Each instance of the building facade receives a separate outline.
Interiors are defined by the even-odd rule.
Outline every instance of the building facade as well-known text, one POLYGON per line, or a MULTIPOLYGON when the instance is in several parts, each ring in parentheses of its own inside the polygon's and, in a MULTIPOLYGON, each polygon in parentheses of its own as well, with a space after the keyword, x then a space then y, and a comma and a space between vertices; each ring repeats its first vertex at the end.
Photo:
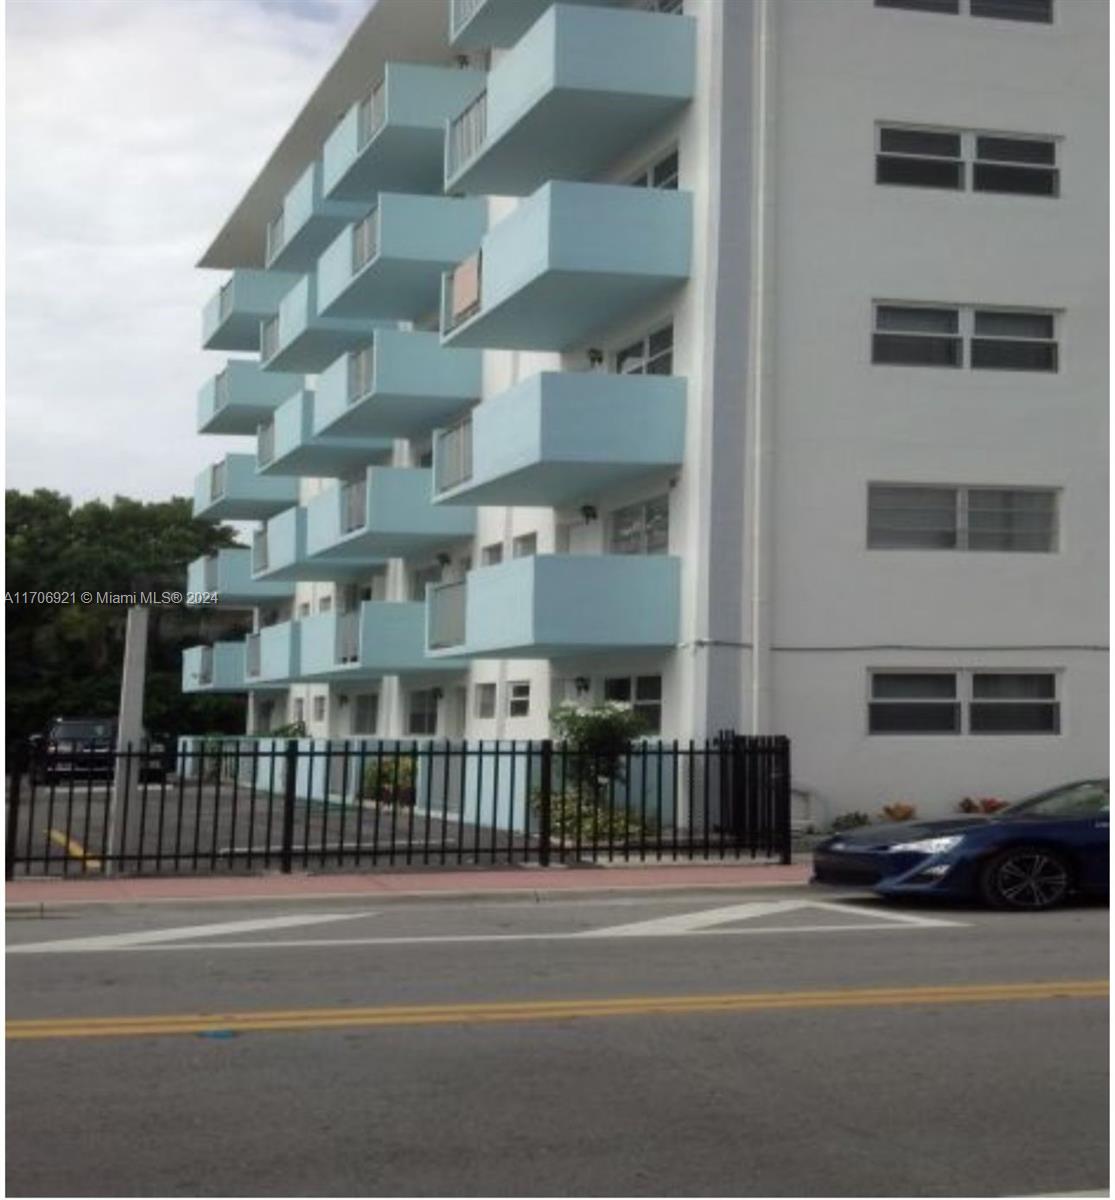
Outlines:
POLYGON ((687 739, 729 728, 792 738, 796 783, 831 813, 905 799, 934 814, 968 795, 1013 795, 1107 770, 1107 6, 1092 0, 580 0, 378 0, 201 261, 225 280, 203 315, 203 347, 227 355, 199 396, 199 431, 245 435, 245 446, 198 477, 194 509, 205 519, 254 522, 250 546, 192 565, 189 590, 255 610, 251 637, 187 652, 184 688, 249 691, 251 733, 302 721, 310 737, 544 738, 556 703, 632 703, 652 737, 687 739))

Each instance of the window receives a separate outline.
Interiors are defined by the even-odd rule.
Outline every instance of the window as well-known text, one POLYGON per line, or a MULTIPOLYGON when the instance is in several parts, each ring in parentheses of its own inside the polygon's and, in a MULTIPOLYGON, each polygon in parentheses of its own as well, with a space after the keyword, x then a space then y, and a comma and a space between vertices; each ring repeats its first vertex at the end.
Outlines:
POLYGON ((877 364, 891 364, 958 367, 962 365, 962 341, 959 335, 959 311, 954 308, 888 305, 878 304, 875 308, 875 326, 872 344, 872 361, 877 364))
POLYGON ((353 712, 353 720, 352 733, 357 734, 375 734, 378 727, 378 693, 356 694, 353 712))
POLYGON ((314 722, 323 722, 326 718, 326 697, 320 695, 313 698, 312 707, 314 722))
POLYGON ((484 566, 496 565, 502 562, 503 556, 503 547, 502 543, 494 543, 482 548, 481 553, 481 564, 484 566))
POLYGON ((1057 138, 887 125, 880 125, 876 132, 876 183, 965 191, 970 182, 971 191, 1054 197, 1059 194, 1058 145, 1057 138))
POLYGON ((957 697, 957 679, 955 673, 874 673, 871 678, 871 697, 868 708, 868 729, 871 734, 958 734, 961 730, 961 707, 957 697))
POLYGON ((327 613, 331 611, 333 606, 333 600, 332 596, 323 596, 319 599, 318 608, 319 613, 327 613))
POLYGON ((605 700, 629 705, 637 715, 642 718, 644 736, 657 735, 661 732, 662 716, 662 699, 661 676, 616 677, 606 678, 604 682, 604 696, 605 700))
POLYGON ((311 612, 311 604, 307 601, 299 602, 298 611, 298 615, 299 619, 303 619, 309 617, 311 612))
POLYGON ((616 510, 611 517, 611 535, 610 552, 614 554, 664 554, 668 552, 669 534, 669 497, 664 495, 650 500, 616 510))
POLYGON ((496 716, 497 688, 496 683, 480 683, 475 685, 474 694, 474 714, 477 719, 492 719, 496 716))
POLYGON ((1059 188, 1059 173, 1057 167, 1057 146, 1054 140, 983 135, 976 135, 975 140, 975 157, 972 176, 972 189, 978 191, 1023 194, 1045 196, 1057 196, 1059 188))
POLYGON ((410 692, 408 700, 408 710, 407 733, 412 736, 435 735, 437 727, 438 694, 434 689, 410 692))
POLYGON ((508 716, 513 718, 529 717, 530 707, 530 698, 531 684, 526 681, 513 681, 508 684, 508 716))
POLYGON ((676 190, 678 186, 679 166, 678 150, 675 148, 639 172, 630 182, 634 187, 647 187, 666 190, 676 190))
POLYGON ((868 524, 867 545, 869 549, 941 549, 978 551, 1053 552, 1056 548, 1058 519, 1056 490, 1046 489, 869 484, 868 495, 868 524))
POLYGON ((880 303, 875 304, 871 357, 875 365, 968 367, 972 369, 1055 372, 1060 368, 1056 315, 1052 311, 880 303), (965 360, 965 342, 969 351, 965 360))
POLYGON ((305 703, 303 699, 299 698, 293 701, 293 722, 297 724, 303 723, 305 718, 305 703))
POLYGON ((1060 733, 1060 708, 1057 675, 1052 672, 990 672, 977 670, 936 672, 876 671, 869 673, 868 732, 873 735, 902 734, 1028 734, 1047 735, 1060 733))
POLYGON ((895 184, 954 189, 962 189, 964 185, 964 165, 961 159, 961 137, 959 133, 885 127, 879 129, 876 162, 876 183, 895 184))
POLYGON ((671 375, 673 364, 673 325, 671 323, 620 350, 615 354, 615 372, 622 374, 642 374, 671 375))
POLYGON ((512 558, 520 558, 534 556, 537 552, 537 534, 533 532, 514 537, 512 544, 512 558))
POLYGON ((1052 313, 988 310, 975 310, 971 344, 971 368, 978 369, 1057 371, 1058 347, 1055 338, 1055 319, 1052 313))
POLYGON ((875 6, 881 8, 889 8, 947 14, 956 14, 960 12, 960 0, 875 0, 875 6))
POLYGON ((442 568, 436 564, 414 569, 410 573, 409 599, 413 602, 425 602, 427 585, 432 585, 441 582, 442 574, 442 568))
POLYGON ((978 17, 1039 23, 1053 23, 1053 0, 970 0, 970 12, 973 17, 978 17))

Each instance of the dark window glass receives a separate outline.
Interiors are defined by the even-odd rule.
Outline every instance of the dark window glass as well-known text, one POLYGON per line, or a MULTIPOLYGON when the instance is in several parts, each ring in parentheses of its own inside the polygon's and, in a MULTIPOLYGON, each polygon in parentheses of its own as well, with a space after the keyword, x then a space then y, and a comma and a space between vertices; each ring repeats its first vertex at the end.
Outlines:
POLYGON ((973 697, 977 700, 1055 700, 1055 677, 1048 673, 986 673, 973 676, 973 697))
POLYGON ((971 0, 971 16, 1041 23, 1053 23, 1053 0, 971 0))
POLYGON ((877 333, 873 337, 872 350, 872 361, 877 364, 960 367, 962 363, 962 350, 960 337, 915 336, 877 333))
POLYGON ((875 0, 875 7, 949 14, 957 14, 959 10, 959 0, 875 0))
POLYGON ((1059 187, 1059 178, 1056 169, 975 163, 973 167, 972 184, 974 191, 1045 196, 1057 196, 1059 187))
POLYGON ((958 159, 961 155, 961 139, 958 133, 901 128, 885 128, 880 130, 880 140, 879 147, 881 152, 958 159))
POLYGON ((869 488, 868 534, 866 543, 870 549, 955 549, 957 544, 956 490, 951 488, 903 487, 874 485, 869 488))
POLYGON ((960 315, 956 309, 919 306, 880 305, 876 308, 876 328, 882 331, 939 333, 957 333, 960 315))
POLYGON ((872 695, 875 700, 901 699, 906 700, 951 700, 956 698, 956 676, 950 673, 880 673, 872 677, 872 695))
POLYGON ((964 168, 961 162, 930 158, 895 157, 881 154, 876 159, 876 183, 960 190, 964 185, 964 168))
POLYGON ((972 702, 969 711, 969 726, 971 734, 1055 734, 1059 732, 1059 705, 1055 703, 996 703, 972 702))
POLYGON ((631 679, 627 677, 620 677, 616 678, 606 678, 604 684, 604 700, 622 703, 628 703, 631 698, 631 679))
POLYGON ((980 310, 974 314, 974 331, 977 336, 994 337, 1034 338, 1052 340, 1054 333, 1054 318, 1051 313, 980 310))
POLYGON ((652 186, 661 189, 676 189, 678 185, 678 153, 675 151, 655 165, 652 170, 652 186))
POLYGON ((869 705, 869 731, 873 734, 954 734, 960 732, 960 705, 956 703, 934 703, 893 702, 889 703, 873 703, 869 705))
POLYGON ((973 550, 1051 552, 1055 549, 1056 531, 1056 497, 1052 491, 976 488, 968 490, 967 501, 968 549, 973 550))
POLYGON ((1021 370, 1054 372, 1058 370, 1057 344, 1053 343, 973 338, 971 344, 971 366, 975 369, 1021 370))
POLYGON ((1054 789, 1020 801, 1006 810, 1005 816, 1039 817, 1076 817, 1095 816, 1109 811, 1109 784, 1107 780, 1099 781, 1088 781, 1054 789))
POLYGON ((1025 163, 1054 166, 1056 161, 1055 145, 1052 141, 1031 139, 997 137, 993 136, 978 136, 976 157, 982 161, 992 161, 1014 163, 1025 163))

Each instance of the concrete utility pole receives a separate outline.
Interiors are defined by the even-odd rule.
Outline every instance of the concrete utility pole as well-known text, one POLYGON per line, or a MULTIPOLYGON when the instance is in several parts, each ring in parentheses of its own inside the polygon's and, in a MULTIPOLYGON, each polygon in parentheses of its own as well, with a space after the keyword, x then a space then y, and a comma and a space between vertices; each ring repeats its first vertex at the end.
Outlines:
MULTIPOLYGON (((118 713, 116 748, 118 755, 128 750, 139 751, 143 735, 143 712, 149 609, 144 606, 135 606, 128 609, 120 701, 118 713)), ((131 775, 138 781, 141 768, 137 760, 117 757, 106 825, 108 857, 104 865, 105 875, 113 873, 112 856, 123 848, 117 847, 116 828, 118 811, 125 798, 131 775)))

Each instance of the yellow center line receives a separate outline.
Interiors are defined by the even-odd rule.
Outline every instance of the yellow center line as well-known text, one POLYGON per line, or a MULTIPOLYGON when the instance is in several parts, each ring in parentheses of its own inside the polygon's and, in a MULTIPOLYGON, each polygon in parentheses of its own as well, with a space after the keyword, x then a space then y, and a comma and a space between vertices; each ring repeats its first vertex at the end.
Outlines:
POLYGON ((536 1021, 650 1015, 681 1015, 702 1013, 980 1003, 1064 999, 1105 999, 1109 992, 1107 979, 1016 983, 644 997, 495 1002, 485 1003, 246 1011, 225 1013, 139 1016, 53 1018, 7 1021, 6 1035, 9 1040, 98 1037, 157 1036, 226 1032, 316 1030, 348 1028, 536 1021))
POLYGON ((74 839, 68 837, 61 831, 52 828, 48 831, 50 840, 67 851, 68 855, 83 862, 91 870, 100 870, 102 864, 99 859, 90 856, 82 845, 74 839))

